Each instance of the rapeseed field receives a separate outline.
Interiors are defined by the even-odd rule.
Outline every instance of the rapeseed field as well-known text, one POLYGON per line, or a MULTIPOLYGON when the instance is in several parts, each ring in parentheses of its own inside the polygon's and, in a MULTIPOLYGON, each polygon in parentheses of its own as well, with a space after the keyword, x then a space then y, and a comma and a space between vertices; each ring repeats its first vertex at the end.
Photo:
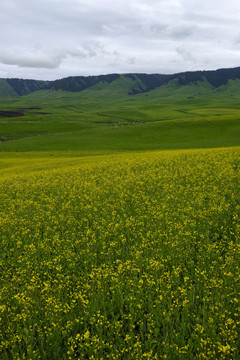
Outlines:
POLYGON ((74 158, 33 158, 3 158, 0 163, 0 238, 0 359, 93 359, 223 359, 240 359, 240 147, 224 149, 153 152, 74 158))

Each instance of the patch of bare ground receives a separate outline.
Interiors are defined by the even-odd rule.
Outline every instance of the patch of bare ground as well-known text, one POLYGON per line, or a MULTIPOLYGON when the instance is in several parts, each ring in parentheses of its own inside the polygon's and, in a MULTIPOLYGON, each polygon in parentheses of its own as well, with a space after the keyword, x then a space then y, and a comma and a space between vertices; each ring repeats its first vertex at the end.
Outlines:
POLYGON ((0 110, 0 117, 8 117, 6 118, 15 117, 24 116, 24 111, 22 110, 15 111, 9 110, 11 111, 6 111, 0 110))

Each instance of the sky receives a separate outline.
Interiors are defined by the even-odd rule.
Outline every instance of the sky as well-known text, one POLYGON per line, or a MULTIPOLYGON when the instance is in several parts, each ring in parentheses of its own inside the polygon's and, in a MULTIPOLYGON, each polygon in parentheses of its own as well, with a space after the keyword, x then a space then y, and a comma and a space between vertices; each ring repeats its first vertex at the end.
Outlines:
POLYGON ((240 0, 83 0, 6 0, 1 3, 0 20, 0 78, 15 78, 50 80, 58 79, 70 76, 82 76, 118 73, 150 73, 171 74, 185 71, 204 70, 212 70, 240 66, 240 0))

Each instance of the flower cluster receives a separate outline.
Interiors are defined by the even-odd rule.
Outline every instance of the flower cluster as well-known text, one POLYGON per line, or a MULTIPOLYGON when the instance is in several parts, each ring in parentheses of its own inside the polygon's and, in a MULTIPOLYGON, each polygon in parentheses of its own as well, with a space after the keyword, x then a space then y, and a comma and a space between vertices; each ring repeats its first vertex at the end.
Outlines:
POLYGON ((240 348, 239 337, 240 321, 240 147, 225 149, 174 151, 137 153, 96 157, 44 159, 37 158, 33 161, 27 157, 20 159, 10 157, 1 160, 0 193, 1 198, 0 217, 0 359, 215 359, 238 359, 240 348))

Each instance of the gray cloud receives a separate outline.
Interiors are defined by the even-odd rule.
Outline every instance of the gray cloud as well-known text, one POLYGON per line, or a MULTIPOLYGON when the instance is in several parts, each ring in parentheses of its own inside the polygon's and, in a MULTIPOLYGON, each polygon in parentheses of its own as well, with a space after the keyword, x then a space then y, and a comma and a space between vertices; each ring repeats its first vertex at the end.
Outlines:
POLYGON ((185 62, 187 61, 188 62, 196 62, 195 58, 194 57, 190 51, 183 46, 181 47, 182 46, 176 48, 176 50, 177 54, 180 55, 185 62))
POLYGON ((174 26, 170 26, 168 30, 169 35, 173 37, 174 39, 179 40, 183 40, 191 36, 193 36, 195 27, 194 26, 184 25, 176 25, 174 26))
POLYGON ((240 54, 238 25, 240 16, 240 5, 238 0, 215 0, 203 1, 197 4, 195 0, 115 0, 114 4, 109 0, 90 0, 86 1, 78 0, 43 0, 36 2, 29 0, 9 0, 1 4, 0 23, 2 28, 0 32, 0 76, 12 76, 50 79, 73 75, 84 75, 117 72, 166 72, 170 73, 188 70, 210 69, 240 65, 239 58, 240 54))

